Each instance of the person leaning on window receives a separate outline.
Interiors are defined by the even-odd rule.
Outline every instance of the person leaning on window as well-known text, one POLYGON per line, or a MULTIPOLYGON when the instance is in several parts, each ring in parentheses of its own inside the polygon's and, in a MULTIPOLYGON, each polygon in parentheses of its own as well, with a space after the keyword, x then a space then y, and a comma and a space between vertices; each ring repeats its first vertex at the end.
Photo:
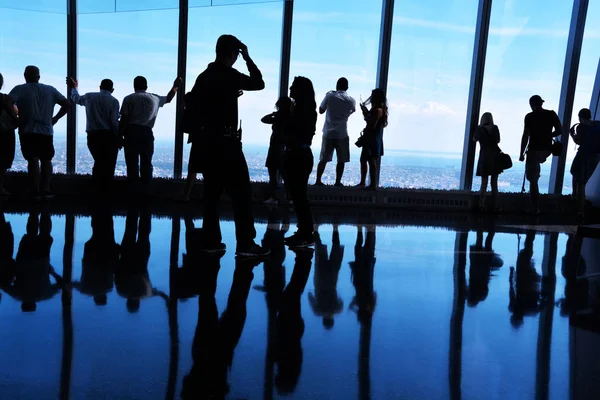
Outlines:
POLYGON ((124 138, 125 154, 125 159, 127 166, 127 177, 132 195, 138 190, 138 182, 141 182, 141 193, 148 194, 153 171, 152 160, 154 149, 154 137, 153 128, 155 124, 159 109, 171 101, 175 96, 183 80, 179 77, 175 80, 171 89, 166 96, 161 96, 147 92, 148 83, 145 77, 137 76, 134 80, 134 93, 127 96, 123 99, 120 113, 121 117, 119 128, 120 135, 124 138))
POLYGON ((92 172, 92 180, 93 188, 101 195, 107 195, 111 192, 110 187, 114 177, 120 142, 118 138, 119 114, 119 101, 112 96, 114 89, 113 81, 109 79, 102 80, 100 84, 100 91, 81 95, 78 91, 78 82, 74 77, 67 78, 67 83, 72 89, 71 99, 74 103, 85 107, 87 122, 86 127, 88 148, 94 160, 94 164, 92 172))
POLYGON ((26 83, 15 87, 9 94, 19 110, 19 134, 23 156, 28 162, 28 171, 31 181, 31 195, 38 199, 50 199, 54 196, 50 191, 50 182, 52 175, 52 160, 55 154, 53 139, 54 131, 53 127, 71 108, 70 102, 54 87, 40 83, 40 69, 35 66, 27 66, 24 73, 26 83), (59 112, 53 117, 54 108, 57 104, 61 106, 59 112))
POLYGON ((360 105, 367 125, 366 126, 360 139, 362 149, 360 158, 361 168, 361 182, 356 186, 366 190, 377 190, 378 184, 380 158, 384 155, 383 136, 383 129, 387 126, 388 120, 388 109, 386 96, 383 90, 378 88, 373 90, 371 95, 366 101, 360 105), (369 172, 370 182, 366 187, 366 179, 367 171, 369 172), (366 108, 369 103, 371 105, 371 109, 366 108))

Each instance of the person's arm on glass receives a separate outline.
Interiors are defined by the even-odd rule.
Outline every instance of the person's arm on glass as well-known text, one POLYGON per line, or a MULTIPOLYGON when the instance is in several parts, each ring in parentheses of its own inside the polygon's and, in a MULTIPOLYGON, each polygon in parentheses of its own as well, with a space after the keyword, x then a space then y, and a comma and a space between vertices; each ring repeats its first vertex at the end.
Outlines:
POLYGON ((557 114, 555 112, 554 114, 554 121, 553 125, 554 129, 553 135, 554 137, 558 137, 562 135, 563 131, 561 122, 557 114))
POLYGON ((61 107, 58 112, 52 119, 52 125, 54 125, 62 118, 68 113, 71 108, 71 104, 68 99, 67 99, 62 95, 57 99, 56 104, 60 105, 61 107))
POLYGON ((71 94, 71 99, 74 103, 85 107, 87 99, 86 95, 80 95, 78 91, 78 80, 72 77, 67 77, 66 80, 68 87, 72 89, 71 94))
POLYGON ((262 74, 254 62, 249 55, 247 46, 243 42, 240 46, 240 52, 247 66, 249 72, 249 76, 244 74, 240 73, 239 78, 239 90, 257 91, 265 89, 265 84, 263 79, 262 74))
POLYGON ((524 160, 525 162, 525 155, 529 141, 530 136, 529 129, 525 126, 521 142, 521 147, 519 161, 523 162, 524 160))
POLYGON ((171 89, 167 95, 166 98, 166 103, 170 103, 175 96, 178 90, 182 83, 182 79, 183 78, 180 77, 176 78, 171 89))

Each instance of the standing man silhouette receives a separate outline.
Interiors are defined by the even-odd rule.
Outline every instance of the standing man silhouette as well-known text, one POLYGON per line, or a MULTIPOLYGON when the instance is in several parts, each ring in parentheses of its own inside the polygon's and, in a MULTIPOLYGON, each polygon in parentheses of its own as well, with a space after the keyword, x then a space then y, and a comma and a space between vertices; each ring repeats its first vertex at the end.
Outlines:
POLYGON ((125 149, 125 158, 127 166, 127 176, 133 193, 137 192, 138 180, 142 184, 141 188, 143 192, 147 193, 151 182, 153 169, 152 160, 154 149, 154 138, 153 129, 159 109, 166 104, 171 102, 182 82, 181 77, 175 80, 171 89, 165 97, 146 92, 148 85, 146 78, 138 75, 134 80, 134 93, 124 97, 121 109, 121 117, 119 130, 124 139, 125 149))
POLYGON ((216 60, 208 65, 207 69, 199 75, 191 92, 196 114, 194 137, 195 142, 190 153, 190 161, 204 177, 204 212, 203 227, 207 240, 204 245, 204 250, 208 252, 223 251, 226 247, 222 240, 219 222, 219 205, 222 192, 226 191, 232 200, 237 244, 236 254, 245 257, 259 257, 268 255, 269 251, 256 244, 254 240, 256 235, 252 210, 252 191, 247 163, 242 150, 241 132, 238 128, 238 98, 242 90, 255 91, 264 89, 265 85, 260 71, 249 55, 247 46, 233 35, 222 35, 218 40, 216 46, 216 60), (250 76, 242 74, 233 67, 240 53, 246 63, 250 76))
POLYGON ((88 148, 94 160, 94 165, 92 173, 93 188, 101 194, 108 194, 110 190, 110 185, 113 181, 119 148, 118 132, 119 124, 119 101, 112 96, 114 89, 113 80, 105 79, 101 81, 99 92, 80 95, 78 91, 78 81, 72 77, 67 79, 67 83, 72 89, 71 99, 74 103, 85 107, 87 122, 86 127, 88 148))
POLYGON ((346 92, 349 86, 348 80, 342 77, 338 81, 336 87, 336 91, 331 91, 327 93, 319 108, 319 114, 327 113, 325 123, 323 129, 323 136, 320 160, 317 169, 316 185, 323 186, 322 177, 325 170, 326 163, 332 161, 333 153, 335 149, 337 160, 336 177, 335 186, 343 186, 341 181, 344 171, 345 163, 350 162, 350 149, 347 122, 350 115, 356 111, 356 101, 350 96, 346 92))
POLYGON ((31 181, 31 194, 37 199, 49 199, 53 197, 50 191, 50 182, 52 174, 52 160, 55 154, 53 139, 53 126, 71 109, 71 103, 58 90, 51 86, 39 83, 40 79, 40 69, 35 66, 27 66, 24 73, 26 83, 15 87, 9 95, 19 109, 19 134, 23 156, 28 162, 28 171, 31 181), (61 106, 59 112, 53 117, 54 108, 57 104, 61 106))
POLYGON ((524 132, 522 137, 520 161, 522 162, 526 160, 526 176, 530 184, 531 208, 530 212, 534 214, 539 214, 539 181, 541 170, 541 164, 545 162, 552 153, 553 138, 562 135, 562 128, 560 120, 555 111, 543 109, 544 100, 538 95, 533 95, 529 101, 532 112, 526 115, 524 123, 524 132))

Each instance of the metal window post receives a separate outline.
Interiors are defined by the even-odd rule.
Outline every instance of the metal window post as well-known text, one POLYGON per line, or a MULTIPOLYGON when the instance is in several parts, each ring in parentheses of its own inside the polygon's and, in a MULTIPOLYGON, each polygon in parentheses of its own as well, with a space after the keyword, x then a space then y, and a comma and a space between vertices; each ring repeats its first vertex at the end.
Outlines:
POLYGON ((294 1, 292 0, 284 0, 283 16, 282 39, 281 55, 280 78, 279 97, 286 96, 288 95, 289 82, 291 54, 292 36, 293 15, 294 1))
POLYGON ((492 5, 492 0, 479 0, 477 20, 474 43, 473 55, 467 111, 462 160, 462 164, 460 182, 460 189, 469 192, 472 188, 476 143, 472 140, 474 131, 478 125, 481 103, 485 66, 487 47, 490 24, 492 5))
MULTIPOLYGON (((77 0, 67 0, 67 75, 70 77, 77 77, 77 46, 78 42, 77 37, 77 0)), ((67 163, 66 168, 67 174, 74 174, 76 171, 76 154, 77 132, 77 114, 75 108, 72 108, 67 115, 67 130, 66 135, 67 143, 67 163)), ((67 96, 70 100, 71 94, 71 89, 67 89, 67 96)))
POLYGON ((590 104, 590 108, 592 115, 592 120, 598 120, 600 117, 600 59, 599 62, 597 71, 591 100, 590 104))
POLYGON ((567 151, 569 139, 569 133, 577 80, 584 31, 589 0, 575 0, 574 2, 569 33, 559 104, 558 116, 562 124, 563 129, 561 140, 564 146, 563 153, 558 157, 553 157, 548 192, 552 194, 562 194, 567 151))
MULTIPOLYGON (((379 51, 376 81, 376 87, 381 89, 387 94, 388 83, 391 48, 393 21, 393 19, 395 0, 382 0, 382 11, 379 44, 379 51)), ((379 157, 377 161, 377 179, 376 186, 379 186, 381 171, 381 157, 379 157)))
POLYGON ((175 131, 173 175, 174 179, 182 179, 183 159, 184 135, 182 121, 184 105, 184 97, 186 89, 187 48, 188 38, 188 27, 189 5, 188 0, 179 0, 179 16, 178 39, 178 51, 177 76, 182 78, 182 83, 179 89, 176 101, 176 120, 175 131))

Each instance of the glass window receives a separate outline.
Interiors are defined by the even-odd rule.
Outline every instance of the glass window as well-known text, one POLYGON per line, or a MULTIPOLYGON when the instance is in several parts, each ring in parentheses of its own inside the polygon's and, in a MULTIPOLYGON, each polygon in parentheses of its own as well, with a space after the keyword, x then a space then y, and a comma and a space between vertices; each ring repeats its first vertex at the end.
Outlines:
MULTIPOLYGON (((88 14, 79 16, 79 79, 80 93, 98 91, 101 80, 105 78, 113 79, 115 87, 114 95, 121 103, 123 98, 133 92, 133 79, 140 74, 148 79, 148 91, 165 96, 171 88, 177 72, 178 25, 179 21, 178 9, 115 13, 88 14)), ((176 109, 174 101, 160 109, 154 129, 155 143, 155 151, 153 159, 155 177, 173 177, 175 117, 176 109)), ((93 160, 86 146, 86 121, 84 107, 78 107, 77 173, 89 174, 93 165, 93 160)), ((126 175, 126 169, 122 150, 119 155, 116 175, 126 175)))
MULTIPOLYGON (((600 22, 600 2, 589 2, 587 17, 585 28, 578 74, 571 125, 579 122, 578 115, 579 111, 583 108, 589 108, 591 100, 596 73, 600 56, 600 35, 597 27, 600 22)), ((570 194, 573 188, 570 170, 572 162, 577 150, 577 145, 570 139, 568 144, 566 165, 563 188, 563 193, 570 194)))
POLYGON ((381 176, 381 185, 412 188, 457 189, 459 185, 462 153, 478 3, 471 0, 435 0, 435 7, 429 2, 421 2, 404 0, 396 3, 395 7, 388 92, 389 112, 389 124, 384 133, 385 155, 382 159, 381 176))
MULTIPOLYGON (((500 148, 513 157, 514 167, 502 174, 499 179, 499 189, 503 191, 519 192, 523 181, 524 164, 518 162, 524 117, 531 111, 528 101, 533 94, 539 95, 545 100, 544 107, 558 112, 558 107, 570 20, 573 2, 561 0, 536 0, 515 2, 511 0, 493 2, 481 107, 481 112, 491 112, 500 131, 501 137, 500 148)), ((542 165, 540 184, 540 192, 547 192, 550 173, 551 158, 542 165)), ((475 178, 473 188, 479 190, 480 180, 475 178)))
MULTIPOLYGON (((305 76, 312 80, 315 89, 317 106, 319 105, 328 91, 335 90, 337 80, 341 77, 346 77, 349 82, 348 94, 356 100, 358 106, 361 96, 364 101, 375 87, 378 56, 381 15, 381 2, 370 2, 359 0, 331 0, 326 2, 315 0, 297 0, 294 4, 294 15, 291 60, 290 85, 295 76, 305 76)), ((351 146, 351 162, 346 165, 343 184, 357 184, 360 178, 359 151, 353 144, 364 127, 364 122, 360 111, 349 117, 348 130, 351 146)), ((315 137, 313 141, 313 152, 317 160, 320 153, 324 115, 320 115, 317 124, 315 137)), ((330 163, 323 177, 323 182, 331 184, 335 182, 335 166, 330 163)))
MULTIPOLYGON (((1 8, 4 2, 0 2, 0 72, 4 77, 4 85, 2 92, 7 94, 16 86, 24 83, 23 73, 26 65, 35 65, 40 68, 41 76, 40 82, 53 86, 66 96, 65 78, 67 69, 67 50, 65 1, 32 2, 27 8, 34 8, 39 5, 41 11, 30 11, 1 8), (26 20, 27 29, 22 28, 26 20)), ((54 141, 56 149, 56 154, 54 160, 54 172, 66 173, 66 117, 54 126, 54 141)), ((27 171, 27 164, 22 155, 18 142, 12 170, 27 171)))
MULTIPOLYGON (((215 57, 215 47, 218 37, 223 34, 233 34, 247 45, 251 56, 262 73, 267 87, 262 91, 245 93, 239 100, 239 117, 242 121, 244 149, 248 163, 251 179, 255 181, 268 181, 268 173, 264 166, 270 134, 270 127, 261 123, 260 119, 265 115, 272 112, 278 96, 281 47, 281 38, 283 2, 275 2, 214 7, 205 7, 191 8, 189 12, 188 56, 186 83, 186 92, 191 90, 197 77, 215 57)), ((190 146, 186 144, 184 148, 184 157, 183 174, 187 175, 190 146)), ((248 73, 244 61, 240 58, 233 67, 244 73, 248 73)))

